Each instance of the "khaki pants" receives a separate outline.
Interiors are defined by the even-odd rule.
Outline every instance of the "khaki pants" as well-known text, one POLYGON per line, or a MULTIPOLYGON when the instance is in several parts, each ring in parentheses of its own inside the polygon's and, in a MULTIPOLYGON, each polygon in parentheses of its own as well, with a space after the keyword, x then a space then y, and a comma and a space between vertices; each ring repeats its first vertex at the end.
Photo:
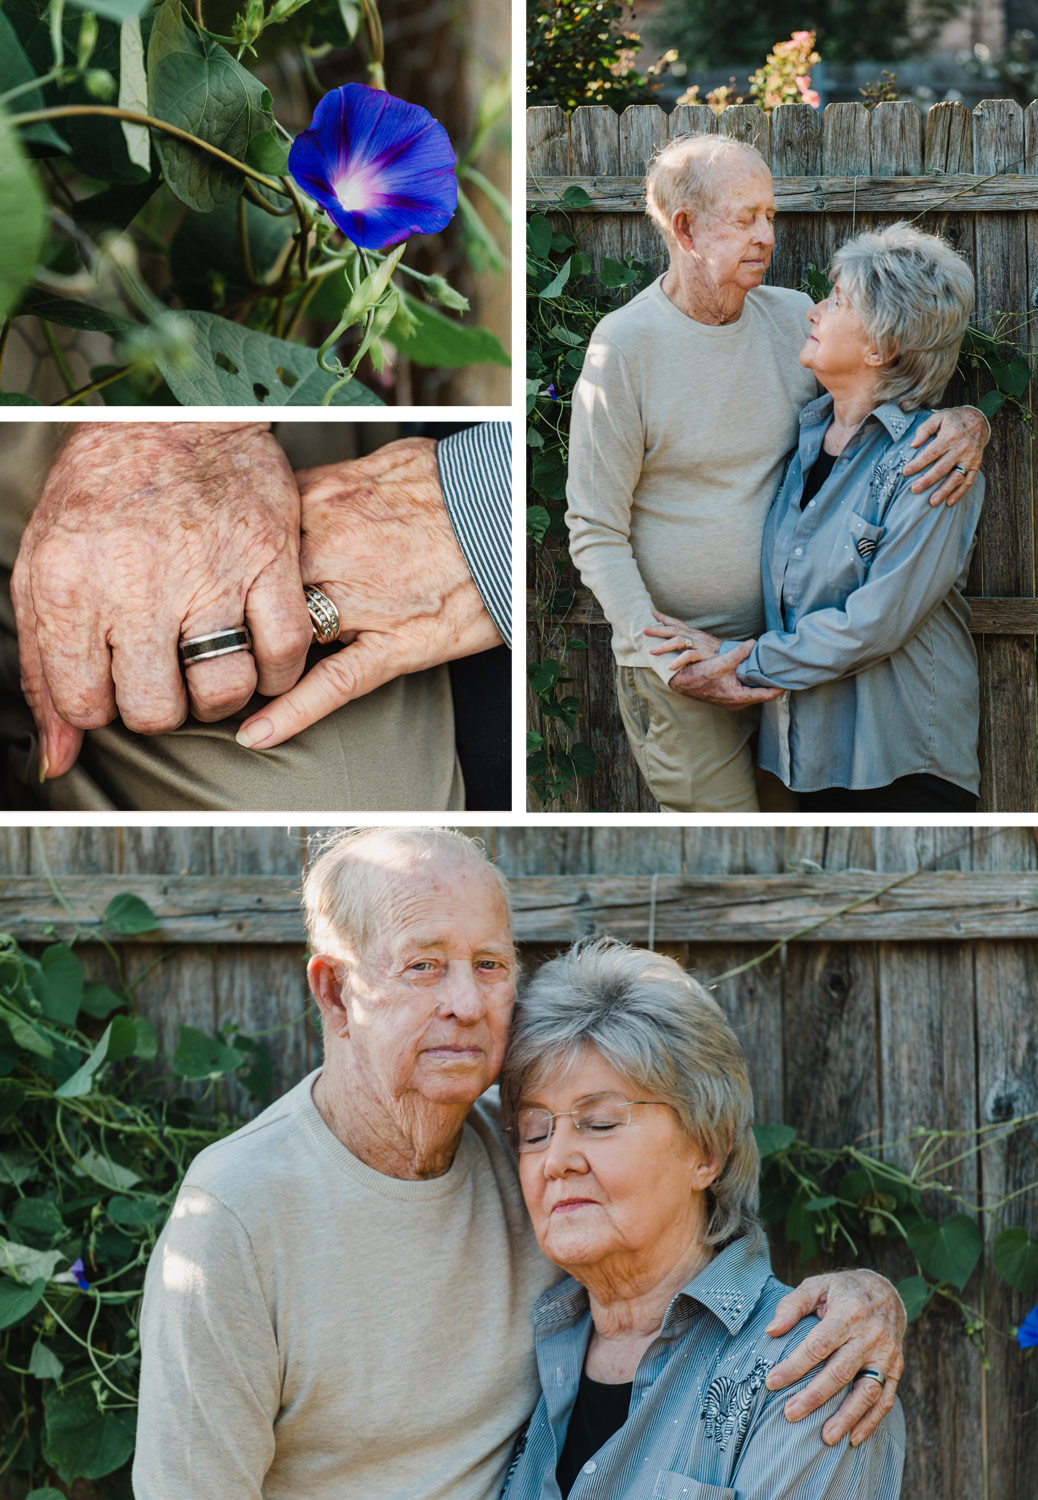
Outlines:
MULTIPOLYGON (((233 740, 237 727, 265 701, 256 697, 246 709, 217 725, 190 720, 173 733, 146 737, 129 732, 118 722, 87 732, 78 762, 64 777, 38 784, 38 744, 34 724, 19 690, 18 655, 8 583, 22 530, 63 436, 61 427, 48 423, 4 423, 0 429, 0 809, 23 811, 406 811, 463 809, 464 790, 455 748, 450 680, 446 666, 402 677, 339 710, 273 751, 245 751, 233 740)), ((295 468, 354 456, 351 424, 341 422, 279 427, 278 434, 295 468)), ((388 430, 372 447, 398 435, 388 430)))
POLYGON ((653 670, 620 666, 617 670, 617 690, 621 716, 639 771, 663 811, 680 813, 786 811, 796 807, 791 794, 773 777, 755 773, 750 746, 760 721, 757 707, 732 712, 685 697, 667 687, 653 670))

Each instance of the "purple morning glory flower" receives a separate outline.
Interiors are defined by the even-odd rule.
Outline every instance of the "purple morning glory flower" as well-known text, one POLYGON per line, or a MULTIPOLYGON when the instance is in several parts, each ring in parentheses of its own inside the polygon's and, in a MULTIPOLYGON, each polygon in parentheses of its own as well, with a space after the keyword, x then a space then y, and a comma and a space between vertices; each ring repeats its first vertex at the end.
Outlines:
POLYGON ((1017 1340, 1022 1348, 1038 1347, 1038 1305, 1030 1311, 1017 1331, 1017 1340))
POLYGON ((457 207, 456 159, 445 129, 423 108, 362 84, 349 84, 327 93, 317 106, 310 127, 295 138, 289 154, 289 170, 298 185, 319 204, 348 239, 363 249, 376 249, 398 244, 413 234, 437 232, 447 224, 457 207))
POLYGON ((85 1291, 90 1289, 90 1284, 86 1277, 83 1260, 79 1258, 73 1264, 70 1269, 80 1289, 85 1291))
POLYGON ((550 383, 547 388, 547 393, 552 400, 557 402, 559 400, 554 383, 550 383))

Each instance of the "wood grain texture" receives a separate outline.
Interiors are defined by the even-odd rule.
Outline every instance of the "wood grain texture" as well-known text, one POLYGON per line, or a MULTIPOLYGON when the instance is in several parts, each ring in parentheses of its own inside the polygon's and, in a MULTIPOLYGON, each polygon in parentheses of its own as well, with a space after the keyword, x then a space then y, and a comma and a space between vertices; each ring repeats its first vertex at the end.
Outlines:
MULTIPOLYGON (((622 175, 643 179, 653 155, 668 140, 668 118, 657 105, 629 106, 620 117, 620 151, 619 170, 622 175)), ((647 218, 627 217, 622 226, 623 252, 652 267, 655 275, 666 269, 667 257, 659 233, 647 218)))
MULTIPOLYGON (((891 1160, 909 1171, 917 1150, 907 1138, 916 1127, 969 1131, 977 1119, 973 963, 967 947, 908 943, 877 946, 878 1016, 883 1137, 887 1143, 906 1141, 891 1151, 891 1160)), ((982 1391, 976 1352, 962 1333, 961 1313, 953 1306, 938 1304, 910 1328, 906 1349, 906 1367, 900 1388, 907 1429, 904 1493, 914 1495, 983 1494, 982 1391)), ((875 1242, 882 1271, 896 1281, 917 1271, 912 1254, 895 1240, 875 1242)), ((975 1159, 969 1159, 948 1170, 946 1179, 975 1202, 978 1179, 975 1159)), ((950 1210, 938 1193, 924 1194, 923 1211, 941 1221, 950 1210)), ((967 1301, 977 1301, 980 1278, 978 1271, 966 1288, 967 1301)), ((957 1142, 937 1158, 948 1161, 956 1152, 957 1142)))
MULTIPOLYGON (((692 834, 684 858, 687 875, 586 875, 589 829, 541 831, 543 842, 535 848, 502 828, 498 841, 502 868, 510 877, 517 935, 521 941, 560 940, 606 931, 641 941, 647 928, 650 903, 655 905, 657 933, 665 941, 755 941, 783 939, 826 916, 826 926, 804 941, 910 940, 926 938, 960 941, 981 937, 1038 938, 1038 882, 1033 874, 948 872, 916 875, 883 894, 878 894, 892 876, 850 871, 845 873, 723 876, 708 870, 692 874, 692 834), (572 849, 572 859, 559 875, 523 874, 522 861, 555 863, 552 850, 572 849), (855 902, 865 903, 839 916, 842 908, 855 902)), ((123 946, 271 943, 298 945, 304 940, 295 884, 279 876, 173 877, 137 874, 130 884, 158 916, 158 935, 122 940, 123 946)), ((110 896, 128 887, 125 877, 64 876, 60 887, 72 921, 45 881, 32 877, 0 877, 0 928, 22 941, 41 941, 52 931, 64 937, 77 927, 86 941, 100 933, 102 912, 110 896)))
MULTIPOLYGON (((983 674, 982 729, 984 748, 984 806, 1022 811, 1033 808, 1038 800, 1038 767, 1035 754, 1038 714, 1033 641, 993 637, 984 640, 981 654, 983 674)), ((1030 498, 1031 441, 1019 423, 1002 423, 984 458, 988 494, 1008 502, 985 506, 977 550, 982 594, 1035 597, 1035 519, 1030 498)), ((991 327, 999 313, 1026 307, 1027 237, 1021 214, 999 213, 978 218, 975 228, 978 322, 991 327)), ((1009 100, 983 101, 973 113, 974 169, 989 172, 1019 169, 1024 159, 1024 123, 1021 108, 1009 100)))

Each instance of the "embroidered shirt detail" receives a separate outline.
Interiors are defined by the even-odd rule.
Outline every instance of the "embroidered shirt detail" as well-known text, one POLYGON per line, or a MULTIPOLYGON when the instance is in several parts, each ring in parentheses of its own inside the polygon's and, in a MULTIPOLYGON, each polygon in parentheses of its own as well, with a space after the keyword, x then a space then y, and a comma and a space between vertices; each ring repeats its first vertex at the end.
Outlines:
POLYGON ((732 1290, 717 1289, 710 1293, 711 1299, 718 1303, 721 1314, 730 1317, 738 1317, 742 1312, 746 1299, 740 1294, 732 1290))
POLYGON ((734 1435, 740 1443, 746 1432, 754 1399, 771 1367, 771 1362, 759 1355, 749 1376, 740 1381, 724 1376, 715 1377, 707 1390, 701 1415, 706 1424, 705 1437, 718 1443, 720 1451, 725 1451, 734 1435))

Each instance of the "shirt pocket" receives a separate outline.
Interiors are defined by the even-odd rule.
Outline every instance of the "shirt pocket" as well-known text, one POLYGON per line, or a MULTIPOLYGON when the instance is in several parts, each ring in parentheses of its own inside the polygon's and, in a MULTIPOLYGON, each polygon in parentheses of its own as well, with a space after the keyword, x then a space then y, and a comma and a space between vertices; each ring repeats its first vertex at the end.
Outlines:
POLYGON ((652 1500, 737 1500, 737 1491, 733 1488, 705 1483, 687 1475, 671 1472, 659 1474, 656 1486, 652 1492, 652 1500))
POLYGON ((858 587, 867 577, 886 530, 884 526, 868 522, 856 512, 851 512, 847 518, 846 526, 840 529, 834 546, 831 563, 833 581, 851 587, 858 587))

